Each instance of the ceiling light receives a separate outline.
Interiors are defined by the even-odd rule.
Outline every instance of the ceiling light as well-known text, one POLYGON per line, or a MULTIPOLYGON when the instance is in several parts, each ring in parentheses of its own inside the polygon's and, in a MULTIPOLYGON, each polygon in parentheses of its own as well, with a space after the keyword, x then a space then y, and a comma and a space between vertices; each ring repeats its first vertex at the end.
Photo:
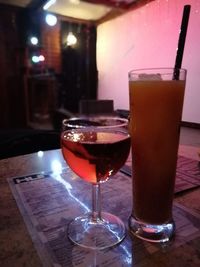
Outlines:
POLYGON ((56 3, 56 0, 50 0, 43 6, 43 10, 46 10, 51 6, 56 3))

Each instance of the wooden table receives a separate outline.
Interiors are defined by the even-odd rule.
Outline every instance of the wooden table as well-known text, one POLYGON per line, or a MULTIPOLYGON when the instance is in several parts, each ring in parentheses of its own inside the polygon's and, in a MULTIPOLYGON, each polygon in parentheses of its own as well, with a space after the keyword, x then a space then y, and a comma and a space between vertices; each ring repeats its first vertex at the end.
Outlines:
MULTIPOLYGON (((58 160, 65 167, 65 163, 60 150, 45 151, 42 157, 36 153, 0 160, 0 266, 5 267, 20 267, 24 266, 31 267, 38 267, 43 266, 41 261, 34 246, 21 214, 17 206, 6 178, 18 176, 23 176, 32 173, 37 173, 43 171, 49 171, 53 160, 58 160)), ((169 267, 176 266, 192 266, 190 267, 200 266, 200 236, 194 240, 188 242, 174 250, 156 253, 156 256, 152 255, 147 259, 148 266, 169 266, 169 267)), ((200 214, 200 188, 196 188, 196 189, 188 191, 176 197, 175 201, 200 214)), ((179 154, 194 159, 199 159, 197 153, 199 149, 194 147, 180 146, 179 154)), ((136 266, 133 264, 131 265, 127 263, 128 264, 118 266, 136 266)), ((136 265, 139 266, 147 266, 147 265, 136 265)))

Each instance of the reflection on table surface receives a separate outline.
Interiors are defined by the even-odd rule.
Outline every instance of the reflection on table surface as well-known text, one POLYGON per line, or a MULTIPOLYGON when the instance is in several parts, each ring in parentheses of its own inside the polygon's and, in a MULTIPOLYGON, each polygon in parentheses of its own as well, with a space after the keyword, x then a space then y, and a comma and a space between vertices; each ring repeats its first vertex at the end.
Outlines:
MULTIPOLYGON (((59 265, 59 262, 54 259, 58 266, 170 266, 200 266, 200 260, 198 256, 200 252, 200 220, 200 190, 197 186, 195 189, 184 192, 175 197, 175 210, 178 222, 177 239, 173 243, 163 247, 138 240, 129 236, 119 245, 114 248, 103 251, 84 250, 71 244, 62 255, 68 255, 68 261, 60 261, 64 265, 59 265)), ((60 150, 54 150, 50 151, 42 152, 6 159, 0 161, 0 216, 1 220, 0 243, 0 266, 53 266, 47 250, 42 247, 42 243, 36 244, 38 242, 37 234, 32 227, 32 233, 30 233, 30 224, 27 231, 27 221, 24 223, 26 207, 19 210, 8 183, 7 179, 13 177, 19 177, 30 176, 32 174, 53 172, 55 176, 61 172, 65 173, 67 169, 60 150), (37 249, 36 250, 33 244, 35 244, 37 249)), ((120 173, 115 182, 111 181, 107 189, 101 189, 106 192, 103 197, 105 204, 104 209, 115 209, 115 214, 118 208, 125 210, 119 211, 125 221, 131 209, 131 201, 128 200, 131 196, 131 191, 124 186, 122 191, 120 187, 124 180, 126 184, 131 183, 131 178, 120 173), (109 195, 114 185, 114 192, 118 192, 115 205, 111 205, 109 200, 109 195)), ((62 176, 69 187, 76 183, 79 187, 76 191, 70 190, 79 202, 83 199, 87 206, 87 194, 83 195, 79 191, 83 190, 87 191, 87 185, 82 188, 83 183, 72 179, 72 176, 62 176)), ((184 146, 180 146, 179 154, 186 157, 198 160, 198 148, 184 146)), ((69 212, 65 211, 66 221, 76 213, 76 204, 73 204, 74 212, 69 212)), ((30 194, 28 200, 34 200, 34 196, 30 194)), ((53 181, 49 180, 47 185, 43 183, 43 187, 48 185, 53 181)), ((40 217, 33 217, 31 222, 40 217)), ((54 249, 57 244, 51 245, 54 249)), ((66 236, 63 231, 63 239, 66 236)), ((46 193, 48 193, 48 188, 46 187, 46 193)), ((46 227, 46 233, 49 231, 46 227)), ((42 184, 41 180, 38 185, 42 184)), ((39 187, 37 196, 39 195, 39 187)), ((91 192, 88 192, 89 197, 91 192)), ((26 187, 24 183, 23 188, 26 187)), ((49 206, 49 212, 51 207, 49 206)))

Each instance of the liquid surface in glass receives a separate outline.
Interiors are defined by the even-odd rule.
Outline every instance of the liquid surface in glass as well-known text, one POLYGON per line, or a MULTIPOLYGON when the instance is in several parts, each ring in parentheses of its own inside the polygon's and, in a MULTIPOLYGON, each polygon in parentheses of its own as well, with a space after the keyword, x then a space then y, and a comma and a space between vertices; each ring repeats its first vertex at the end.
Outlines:
POLYGON ((130 148, 130 137, 126 134, 120 131, 114 132, 109 132, 103 131, 99 132, 91 131, 85 131, 81 130, 66 131, 62 134, 61 139, 61 144, 63 156, 70 167, 76 174, 86 181, 96 184, 95 183, 106 181, 110 176, 115 174, 124 164, 128 156, 130 148))

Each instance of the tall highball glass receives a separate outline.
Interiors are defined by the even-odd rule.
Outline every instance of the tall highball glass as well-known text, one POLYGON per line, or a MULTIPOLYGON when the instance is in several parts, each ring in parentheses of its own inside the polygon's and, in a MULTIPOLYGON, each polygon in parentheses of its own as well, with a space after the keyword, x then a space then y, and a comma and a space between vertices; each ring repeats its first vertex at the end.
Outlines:
POLYGON ((180 125, 182 114, 186 77, 186 70, 182 69, 166 68, 158 68, 156 69, 147 69, 133 70, 129 72, 130 113, 130 131, 132 147, 133 187, 133 209, 129 221, 130 232, 142 239, 154 242, 165 242, 171 240, 175 232, 175 225, 172 214, 172 208, 175 182, 177 158, 177 154, 179 142, 180 125))

